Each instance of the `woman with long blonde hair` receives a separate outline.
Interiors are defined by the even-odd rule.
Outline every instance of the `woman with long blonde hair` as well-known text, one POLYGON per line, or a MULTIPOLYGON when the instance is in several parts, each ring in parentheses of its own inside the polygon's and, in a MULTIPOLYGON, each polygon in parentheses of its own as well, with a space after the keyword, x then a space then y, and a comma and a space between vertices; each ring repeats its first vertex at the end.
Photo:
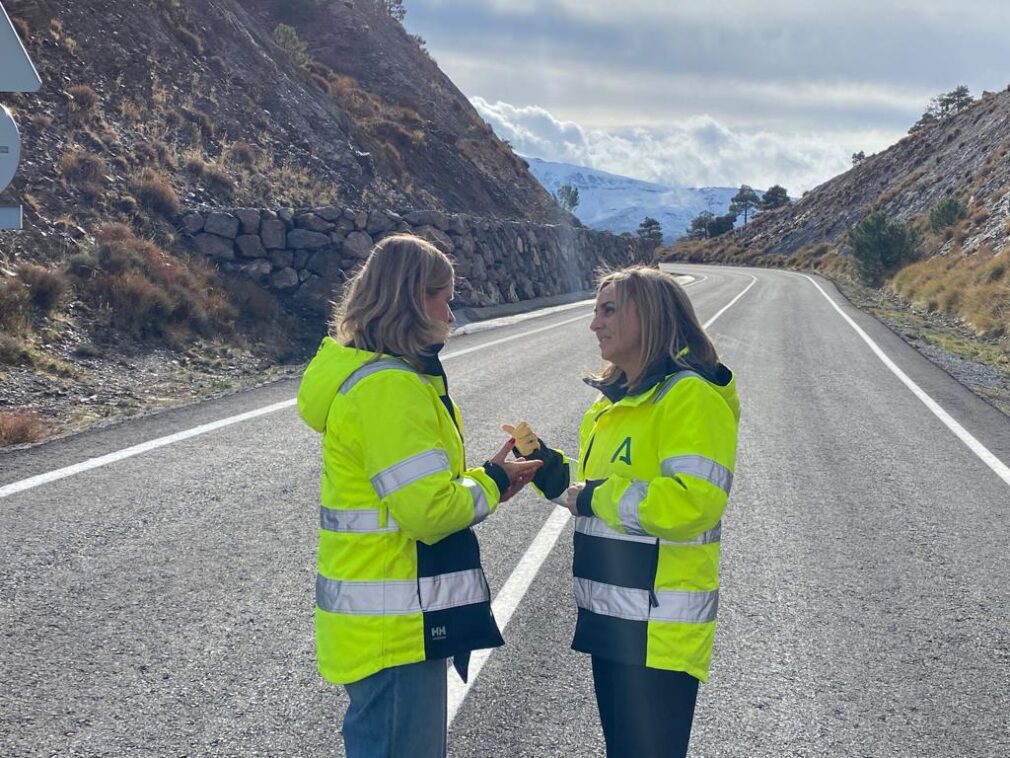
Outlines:
POLYGON ((516 437, 516 451, 545 462, 533 482, 544 495, 565 504, 576 517, 573 569, 578 618, 572 648, 591 655, 594 685, 608 756, 676 758, 687 753, 699 681, 707 681, 715 633, 721 520, 733 481, 740 409, 733 374, 721 363, 686 294, 672 277, 655 269, 637 266, 610 273, 600 278, 591 328, 597 339, 605 367, 586 381, 602 393, 582 418, 578 464, 545 445, 526 423, 503 427, 516 437))

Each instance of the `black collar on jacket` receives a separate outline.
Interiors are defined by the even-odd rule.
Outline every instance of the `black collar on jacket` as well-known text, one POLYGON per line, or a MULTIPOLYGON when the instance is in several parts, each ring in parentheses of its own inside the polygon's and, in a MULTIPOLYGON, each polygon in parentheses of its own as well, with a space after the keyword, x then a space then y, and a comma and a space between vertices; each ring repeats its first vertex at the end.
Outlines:
POLYGON ((720 363, 710 370, 689 365, 675 360, 669 356, 663 356, 649 365, 639 378, 635 385, 629 388, 626 383, 626 377, 622 372, 616 380, 610 383, 604 383, 588 378, 583 381, 598 390, 614 404, 627 396, 633 396, 648 391, 674 373, 685 371, 694 371, 707 380, 720 386, 725 386, 732 379, 732 374, 727 367, 720 363))

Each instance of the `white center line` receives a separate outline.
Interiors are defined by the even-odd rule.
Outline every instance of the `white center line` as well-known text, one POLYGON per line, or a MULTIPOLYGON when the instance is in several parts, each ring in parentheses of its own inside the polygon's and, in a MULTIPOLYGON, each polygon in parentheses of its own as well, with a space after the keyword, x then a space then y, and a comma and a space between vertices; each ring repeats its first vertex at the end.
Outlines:
MULTIPOLYGON (((560 507, 553 511, 493 601, 492 610, 500 630, 504 631, 519 603, 525 595, 543 563, 551 551, 571 516, 567 509, 560 507)), ((448 697, 447 724, 451 725, 469 691, 493 650, 482 650, 473 652, 470 660, 468 682, 464 684, 451 668, 448 672, 448 697)), ((706 329, 743 296, 758 281, 753 275, 748 286, 703 325, 706 329)))
POLYGON ((810 276, 803 274, 817 289, 895 376, 944 424, 978 457, 1009 486, 1010 484, 1010 468, 999 459, 961 425, 897 366, 851 317, 847 315, 829 295, 810 276))

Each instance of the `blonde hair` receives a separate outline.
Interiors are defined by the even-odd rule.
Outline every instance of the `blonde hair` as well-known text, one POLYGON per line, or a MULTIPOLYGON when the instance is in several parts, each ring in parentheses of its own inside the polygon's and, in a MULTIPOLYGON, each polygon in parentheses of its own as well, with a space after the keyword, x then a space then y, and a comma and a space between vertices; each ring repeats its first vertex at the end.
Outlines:
POLYGON ((425 240, 408 234, 397 234, 383 239, 373 247, 364 265, 348 282, 340 302, 335 307, 329 332, 335 340, 362 350, 401 355, 416 364, 422 363, 420 357, 430 345, 446 342, 450 325, 431 320, 425 313, 425 300, 453 284, 453 267, 447 256, 425 240))
MULTIPOLYGON (((611 283, 614 287, 615 303, 618 320, 626 317, 628 302, 635 304, 640 322, 642 369, 646 369, 661 358, 668 357, 683 369, 714 370, 719 361, 715 348, 698 320, 688 295, 673 277, 655 268, 639 265, 615 271, 603 272, 598 280, 597 293, 611 283)), ((623 371, 613 364, 607 362, 602 371, 593 378, 605 384, 612 384, 623 379, 623 371)))

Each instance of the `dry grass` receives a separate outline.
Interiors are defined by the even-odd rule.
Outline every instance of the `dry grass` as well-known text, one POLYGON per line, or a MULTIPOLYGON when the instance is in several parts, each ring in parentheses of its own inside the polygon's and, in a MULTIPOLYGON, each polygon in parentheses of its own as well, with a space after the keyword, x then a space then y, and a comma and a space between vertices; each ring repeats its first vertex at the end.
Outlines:
POLYGON ((31 312, 31 293, 27 284, 18 277, 0 278, 0 330, 10 336, 24 335, 28 330, 31 312))
POLYGON ((233 163, 247 167, 251 167, 256 164, 257 154, 256 150, 250 143, 243 141, 237 141, 231 145, 227 152, 229 160, 233 163))
POLYGON ((74 151, 65 153, 60 158, 58 164, 61 175, 69 181, 75 184, 82 184, 89 183, 101 185, 108 170, 105 161, 101 156, 85 151, 74 151))
POLYGON ((71 262, 70 271, 80 278, 82 289, 95 305, 104 311, 109 325, 142 340, 156 340, 178 348, 195 334, 206 337, 213 336, 216 329, 228 335, 234 322, 235 312, 218 283, 216 272, 204 261, 175 258, 153 243, 138 238, 125 225, 109 224, 96 231, 97 248, 93 256, 78 256, 71 262))
POLYGON ((131 189, 138 202, 151 211, 169 217, 178 215, 181 206, 175 190, 165 177, 152 171, 145 171, 132 182, 131 189))
POLYGON ((0 447, 37 442, 45 437, 48 431, 48 426, 37 413, 30 411, 0 411, 0 447))
POLYGON ((100 98, 94 89, 88 85, 81 84, 72 86, 67 90, 67 94, 70 99, 69 106, 69 110, 71 117, 78 121, 83 120, 91 116, 95 112, 100 101, 100 98))
POLYGON ((998 338, 1010 335, 1010 249, 994 255, 991 250, 984 248, 972 254, 953 254, 929 258, 905 267, 892 278, 890 288, 903 299, 928 311, 942 313, 962 320, 974 331, 983 337, 998 338))
POLYGON ((16 31, 23 43, 28 44, 31 37, 30 27, 25 19, 18 17, 12 17, 11 20, 16 31))
POLYGON ((224 167, 216 163, 205 164, 203 176, 207 189, 219 198, 227 201, 233 197, 235 190, 235 183, 230 174, 224 167))
POLYGON ((42 266, 29 263, 24 263, 17 267, 17 276, 28 288, 29 301, 36 311, 42 314, 48 314, 56 308, 69 289, 69 283, 65 275, 61 272, 48 269, 42 266))

